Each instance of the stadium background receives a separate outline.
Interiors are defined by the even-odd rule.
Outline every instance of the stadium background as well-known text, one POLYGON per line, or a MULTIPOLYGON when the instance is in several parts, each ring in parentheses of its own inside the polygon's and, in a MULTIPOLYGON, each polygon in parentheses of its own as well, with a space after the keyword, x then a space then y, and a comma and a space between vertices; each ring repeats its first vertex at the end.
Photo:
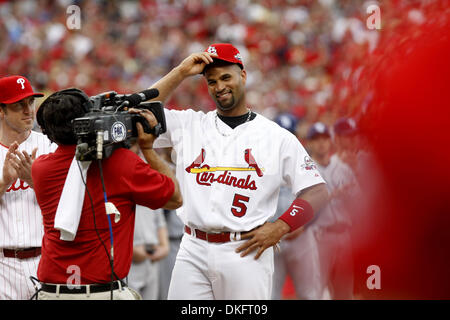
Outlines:
MULTIPOLYGON (((447 0, 389 0, 371 1, 349 0, 299 0, 227 1, 199 0, 171 1, 167 0, 129 1, 23 1, 0 1, 0 76, 19 74, 28 77, 37 90, 48 93, 71 86, 81 88, 91 95, 105 91, 134 92, 147 88, 193 51, 202 51, 212 42, 232 42, 241 52, 248 75, 248 101, 253 110, 273 119, 280 113, 287 112, 298 118, 297 135, 302 141, 310 124, 319 120, 331 126, 340 116, 351 116, 358 121, 363 139, 359 147, 373 150, 383 181, 381 191, 373 195, 380 207, 364 214, 375 218, 375 223, 368 229, 367 220, 361 232, 367 236, 355 239, 356 290, 361 298, 450 298, 448 190, 449 164, 448 138, 449 76, 448 50, 449 4, 447 0), (382 290, 370 291, 365 286, 365 266, 379 264, 382 272, 382 290), (81 7, 81 29, 69 30, 66 25, 69 14, 65 11, 71 3, 81 7), (370 14, 365 11, 369 4, 377 4, 381 11, 381 30, 369 30, 366 24, 370 14), (428 49, 436 45, 439 50, 420 50, 428 41, 428 49), (423 83, 427 89, 420 93, 414 88, 424 88, 423 83), (428 37, 437 33, 441 37, 428 37), (432 61, 434 68, 427 68, 432 61)), ((202 77, 198 76, 195 81, 184 82, 165 106, 171 108, 190 108, 207 111, 215 109, 202 77)))

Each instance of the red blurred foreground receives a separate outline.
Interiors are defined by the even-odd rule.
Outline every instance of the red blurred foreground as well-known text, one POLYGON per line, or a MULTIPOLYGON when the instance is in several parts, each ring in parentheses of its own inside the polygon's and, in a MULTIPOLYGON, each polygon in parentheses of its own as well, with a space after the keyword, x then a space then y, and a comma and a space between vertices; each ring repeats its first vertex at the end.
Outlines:
POLYGON ((426 23, 418 30, 404 30, 402 35, 385 44, 370 63, 371 73, 365 74, 373 89, 373 99, 365 117, 361 120, 365 135, 376 159, 383 179, 371 203, 369 212, 360 220, 364 230, 355 227, 355 264, 357 297, 368 299, 450 299, 450 97, 450 16, 447 10, 436 10, 430 23, 426 23), (366 268, 371 265, 378 265, 380 269, 381 289, 367 289, 366 280, 372 273, 368 274, 366 268))

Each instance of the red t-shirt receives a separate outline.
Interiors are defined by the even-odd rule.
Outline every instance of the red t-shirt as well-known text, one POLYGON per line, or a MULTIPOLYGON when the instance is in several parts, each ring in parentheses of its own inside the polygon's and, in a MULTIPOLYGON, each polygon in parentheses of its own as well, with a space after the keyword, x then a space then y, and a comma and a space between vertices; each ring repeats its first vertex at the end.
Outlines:
MULTIPOLYGON (((110 254, 110 236, 99 169, 97 161, 92 161, 87 174, 87 185, 82 212, 76 236, 73 242, 60 240, 60 231, 54 228, 54 218, 71 162, 75 154, 75 145, 70 146, 61 146, 53 153, 41 156, 35 160, 32 166, 32 175, 37 201, 42 211, 44 227, 44 235, 42 243, 42 255, 38 269, 38 279, 46 283, 67 283, 69 277, 74 278, 74 270, 80 268, 81 284, 98 283, 103 283, 111 281, 111 267, 104 248, 97 236, 94 226, 93 212, 87 190, 93 199, 97 229, 110 254)), ((103 173, 108 201, 113 203, 121 214, 120 221, 116 224, 111 216, 114 244, 114 272, 118 277, 123 278, 127 276, 131 264, 135 215, 135 203, 155 209, 159 208, 166 204, 174 192, 174 183, 170 178, 157 172, 130 150, 121 148, 114 151, 112 156, 102 161, 103 173)))

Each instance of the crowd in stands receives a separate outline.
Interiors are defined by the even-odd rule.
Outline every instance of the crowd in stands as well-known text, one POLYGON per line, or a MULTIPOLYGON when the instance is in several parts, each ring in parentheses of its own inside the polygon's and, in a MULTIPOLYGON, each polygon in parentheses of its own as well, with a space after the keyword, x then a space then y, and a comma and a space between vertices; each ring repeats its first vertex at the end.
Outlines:
MULTIPOLYGON (((151 85, 192 52, 205 50, 210 43, 231 42, 240 49, 248 74, 248 100, 252 109, 273 119, 280 113, 288 112, 300 120, 297 133, 302 140, 310 124, 318 120, 330 125, 340 116, 357 116, 364 112, 370 100, 370 81, 361 81, 370 77, 370 61, 384 43, 403 41, 395 37, 401 29, 420 30, 420 25, 428 23, 426 14, 438 10, 445 10, 443 2, 431 0, 389 0, 373 1, 351 0, 265 0, 261 1, 241 0, 221 1, 205 0, 77 1, 39 1, 23 0, 19 1, 0 1, 0 75, 25 74, 38 89, 49 92, 72 86, 84 89, 90 95, 111 90, 123 93, 140 91, 151 85), (79 29, 70 30, 66 24, 72 13, 66 9, 72 4, 78 5, 81 13, 79 29), (374 4, 378 6, 381 29, 369 30, 367 20, 374 14, 366 8, 374 4)), ((169 108, 191 108, 208 111, 215 108, 208 95, 205 83, 199 75, 198 80, 187 82, 181 86, 167 104, 169 108)))
MULTIPOLYGON (((0 0, 0 77, 11 75, 22 75, 28 78, 38 92, 50 93, 68 87, 77 87, 92 95, 113 90, 122 93, 133 93, 148 88, 191 53, 205 50, 211 43, 232 42, 241 53, 247 73, 247 100, 251 109, 274 120, 284 113, 295 119, 297 137, 304 143, 310 126, 319 121, 331 128, 342 117, 352 117, 360 128, 367 128, 377 123, 379 130, 385 123, 377 118, 377 108, 384 102, 374 97, 380 90, 378 79, 392 68, 390 63, 400 60, 411 51, 411 39, 422 39, 429 28, 450 20, 450 5, 448 0, 197 0, 111 0, 22 0, 14 1, 0 0), (68 21, 78 12, 67 9, 74 4, 80 9, 79 28, 71 29, 68 21), (372 29, 374 21, 380 23, 378 28, 372 29)), ((202 76, 198 75, 194 81, 184 81, 166 104, 168 108, 210 111, 216 108, 202 76)), ((393 167, 390 153, 405 143, 403 138, 390 149, 378 148, 378 155, 386 155, 379 163, 393 167)), ((364 176, 366 194, 372 193, 375 178, 364 176)), ((367 248, 363 246, 356 253, 355 258, 364 259, 367 248)), ((389 129, 379 147, 385 145, 391 134, 389 129)), ((394 128, 403 118, 399 116, 391 123, 394 128)), ((368 237, 363 224, 360 239, 368 237)), ((410 150, 415 150, 417 142, 412 138, 410 150)), ((351 140, 356 144, 364 145, 363 140, 351 140)), ((424 123, 418 115, 419 125, 423 130, 424 123)), ((392 115, 392 111, 385 111, 381 116, 392 115)), ((436 143, 439 154, 443 146, 436 143)), ((390 247, 388 234, 385 244, 390 247)), ((408 172, 416 170, 416 163, 408 172)), ((397 218, 401 227, 405 222, 397 218)), ((431 133, 435 131, 428 121, 431 133)), ((386 181, 404 181, 398 178, 386 181)), ((357 283, 365 285, 364 278, 357 283)), ((372 250, 381 244, 377 241, 372 250)))

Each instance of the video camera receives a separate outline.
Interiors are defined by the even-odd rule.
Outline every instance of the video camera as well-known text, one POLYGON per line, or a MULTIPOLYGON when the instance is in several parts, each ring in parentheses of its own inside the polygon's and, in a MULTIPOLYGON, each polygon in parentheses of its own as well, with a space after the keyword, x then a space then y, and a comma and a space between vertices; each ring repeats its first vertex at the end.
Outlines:
POLYGON ((87 104, 87 113, 82 117, 74 119, 72 123, 74 132, 78 139, 76 151, 76 160, 85 161, 107 158, 112 154, 114 150, 121 147, 130 148, 132 144, 132 140, 138 136, 136 125, 137 122, 141 123, 145 132, 158 136, 162 133, 166 132, 166 124, 163 107, 161 101, 142 102, 151 99, 156 98, 159 94, 158 89, 150 89, 129 95, 118 94, 114 91, 106 92, 95 96, 89 97, 87 104), (146 109, 151 111, 155 116, 158 123, 155 127, 151 128, 145 118, 137 114, 132 114, 124 109, 132 107, 138 109, 146 109))

